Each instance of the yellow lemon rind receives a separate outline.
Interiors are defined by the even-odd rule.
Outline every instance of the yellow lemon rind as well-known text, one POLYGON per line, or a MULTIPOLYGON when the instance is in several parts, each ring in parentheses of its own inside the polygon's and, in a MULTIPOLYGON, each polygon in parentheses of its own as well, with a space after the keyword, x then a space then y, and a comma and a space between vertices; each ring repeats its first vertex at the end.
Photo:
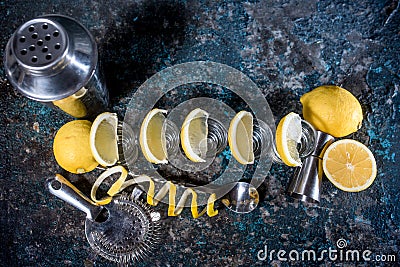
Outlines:
POLYGON ((53 101, 53 104, 68 114, 76 118, 82 118, 86 116, 87 114, 87 109, 85 105, 80 99, 82 97, 86 94, 87 90, 86 88, 82 87, 79 91, 72 95, 63 99, 53 101))
POLYGON ((53 143, 53 150, 54 156, 58 164, 64 169, 71 173, 78 174, 86 173, 92 171, 98 166, 98 162, 94 158, 90 150, 90 142, 89 138, 90 134, 91 122, 87 120, 74 120, 63 125, 56 133, 53 143), (87 142, 81 138, 86 138, 87 135, 87 142), (74 154, 79 153, 78 156, 74 154))
POLYGON ((121 191, 120 190, 126 179, 128 174, 127 170, 124 167, 120 166, 115 166, 113 167, 108 169, 101 174, 96 180, 92 187, 91 192, 91 198, 93 202, 94 202, 98 205, 105 205, 110 203, 112 199, 113 195, 114 196, 121 191), (104 197, 101 199, 97 199, 96 194, 98 189, 105 179, 109 177, 113 174, 117 173, 117 172, 121 173, 119 178, 114 182, 107 192, 108 196, 104 197))
MULTIPOLYGON (((156 206, 168 193, 168 216, 176 216, 180 215, 189 196, 192 195, 191 203, 190 207, 193 218, 198 218, 206 213, 210 217, 216 216, 218 214, 218 210, 214 206, 216 200, 216 194, 212 192, 207 201, 207 205, 200 213, 198 209, 197 196, 196 190, 189 188, 186 189, 180 198, 177 205, 175 205, 176 201, 176 196, 177 186, 169 181, 162 186, 156 194, 155 189, 155 183, 148 175, 141 175, 129 180, 125 181, 126 175, 125 168, 118 166, 110 168, 114 170, 103 173, 96 181, 92 189, 92 191, 97 189, 104 180, 106 178, 112 174, 117 172, 121 172, 121 176, 116 181, 107 192, 109 196, 96 201, 98 205, 103 204, 101 205, 107 204, 111 201, 112 197, 126 188, 132 185, 144 183, 150 183, 147 192, 147 203, 152 206, 156 206)), ((95 199, 96 190, 95 190, 91 197, 95 199)))
POLYGON ((301 96, 300 101, 303 106, 303 112, 304 119, 311 123, 316 129, 327 133, 335 137, 343 137, 355 132, 361 127, 363 119, 362 109, 360 104, 356 97, 352 93, 345 89, 334 85, 324 85, 318 87, 307 93, 301 96))
MULTIPOLYGON (((285 164, 291 167, 297 167, 302 165, 302 163, 299 158, 299 160, 297 160, 290 155, 290 153, 288 145, 289 141, 287 137, 287 134, 289 126, 294 117, 299 117, 299 115, 293 112, 288 113, 284 118, 282 118, 278 125, 276 132, 276 146, 279 156, 284 163, 285 164)), ((294 141, 296 140, 291 140, 294 141)))

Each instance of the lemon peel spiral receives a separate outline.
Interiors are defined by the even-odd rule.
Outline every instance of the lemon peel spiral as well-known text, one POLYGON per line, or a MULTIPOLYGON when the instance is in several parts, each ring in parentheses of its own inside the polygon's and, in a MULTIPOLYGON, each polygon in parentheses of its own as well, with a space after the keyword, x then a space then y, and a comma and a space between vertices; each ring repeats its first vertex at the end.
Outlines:
POLYGON ((126 188, 134 184, 149 183, 147 194, 147 202, 149 205, 156 206, 168 193, 168 216, 176 216, 180 215, 184 208, 184 206, 191 194, 191 211, 193 218, 198 218, 206 213, 210 218, 218 214, 218 210, 214 209, 214 205, 216 200, 216 194, 214 193, 210 195, 207 201, 207 205, 200 213, 198 209, 197 196, 196 191, 191 188, 187 188, 183 193, 177 204, 176 203, 176 196, 177 186, 170 181, 164 184, 156 194, 155 189, 155 183, 148 175, 141 175, 128 180, 126 180, 128 173, 124 167, 120 166, 114 166, 104 172, 98 177, 93 186, 91 192, 91 198, 97 205, 105 205, 111 202, 113 196, 121 192, 126 188), (96 199, 96 194, 97 190, 107 177, 118 172, 121 173, 120 177, 115 181, 107 192, 108 196, 101 199, 96 199))

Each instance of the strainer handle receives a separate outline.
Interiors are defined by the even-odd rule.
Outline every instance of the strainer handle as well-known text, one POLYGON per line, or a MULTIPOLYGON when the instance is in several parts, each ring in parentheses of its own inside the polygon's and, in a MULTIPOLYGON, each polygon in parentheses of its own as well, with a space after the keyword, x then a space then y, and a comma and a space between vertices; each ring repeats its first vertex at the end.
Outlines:
POLYGON ((56 174, 54 177, 47 180, 47 186, 50 192, 51 193, 56 196, 75 207, 82 211, 86 213, 88 219, 94 220, 100 213, 102 211, 103 207, 96 205, 65 178, 61 174, 56 174))

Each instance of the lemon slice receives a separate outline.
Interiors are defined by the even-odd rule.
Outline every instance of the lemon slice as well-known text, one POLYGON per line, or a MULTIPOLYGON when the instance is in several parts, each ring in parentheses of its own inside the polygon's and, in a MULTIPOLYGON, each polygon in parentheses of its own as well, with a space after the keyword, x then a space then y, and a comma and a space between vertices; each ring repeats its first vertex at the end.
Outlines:
POLYGON ((191 161, 196 162, 205 162, 204 158, 207 152, 207 146, 208 124, 207 122, 209 115, 207 112, 199 108, 198 108, 191 111, 186 117, 183 123, 180 136, 182 147, 185 154, 191 161))
POLYGON ((139 139, 142 152, 144 156, 149 162, 157 164, 163 164, 169 162, 167 161, 166 144, 165 135, 163 134, 165 118, 166 110, 158 109, 152 109, 146 116, 143 121, 141 126, 139 139))
POLYGON ((98 163, 103 166, 112 166, 117 162, 119 158, 118 154, 117 135, 117 131, 118 119, 116 113, 104 112, 96 117, 91 127, 90 136, 90 146, 93 156, 98 163))
POLYGON ((349 192, 359 192, 369 187, 375 179, 377 172, 377 168, 375 159, 371 151, 363 144, 357 141, 349 139, 344 139, 335 142, 328 147, 323 157, 323 170, 328 179, 337 187, 342 190, 349 192))
POLYGON ((281 159, 286 165, 294 167, 302 165, 297 148, 297 145, 300 141, 302 132, 301 119, 299 115, 293 112, 291 112, 281 119, 278 125, 276 132, 276 145, 277 151, 281 159))
POLYGON ((241 111, 237 113, 230 123, 230 126, 228 132, 228 142, 231 150, 234 157, 239 163, 244 164, 250 164, 254 163, 253 142, 253 117, 251 113, 246 111, 241 111))

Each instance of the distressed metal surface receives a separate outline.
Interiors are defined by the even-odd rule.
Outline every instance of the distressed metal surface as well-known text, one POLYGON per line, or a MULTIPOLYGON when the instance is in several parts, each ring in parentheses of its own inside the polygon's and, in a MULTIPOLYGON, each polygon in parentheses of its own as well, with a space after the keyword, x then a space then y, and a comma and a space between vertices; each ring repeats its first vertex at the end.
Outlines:
MULTIPOLYGON (((359 193, 344 193, 324 179, 320 206, 313 206, 293 201, 283 193, 294 170, 275 163, 263 186, 265 198, 254 212, 247 215, 237 215, 223 209, 217 217, 192 219, 188 209, 181 216, 169 219, 164 244, 155 256, 139 266, 261 266, 272 264, 278 266, 314 266, 345 265, 346 261, 332 260, 327 257, 321 260, 288 262, 279 261, 275 253, 274 259, 259 260, 256 255, 267 246, 269 251, 274 250, 296 251, 337 249, 336 241, 342 238, 348 241, 346 249, 370 250, 376 255, 395 255, 398 266, 400 259, 400 206, 398 154, 399 150, 399 118, 400 10, 398 1, 247 1, 124 1, 8 1, 0 1, 0 47, 3 52, 8 40, 17 27, 26 21, 42 14, 58 13, 74 17, 92 32, 98 42, 113 109, 122 118, 133 93, 147 78, 166 67, 179 63, 197 60, 211 60, 229 65, 244 72, 261 88, 277 120, 290 111, 301 113, 300 95, 322 84, 338 84, 351 91, 361 102, 364 114, 364 122, 360 131, 350 136, 369 146, 377 159, 378 175, 374 183, 369 189, 359 193)), ((94 255, 84 237, 84 215, 50 195, 45 188, 45 179, 59 170, 52 153, 52 141, 58 128, 71 118, 25 98, 14 91, 5 77, 4 67, 0 71, 0 230, 1 240, 0 261, 2 266, 109 266, 108 262, 94 255)), ((93 173, 81 176, 67 175, 86 194, 97 173, 93 173)), ((368 266, 381 264, 360 261, 359 265, 368 266)))

